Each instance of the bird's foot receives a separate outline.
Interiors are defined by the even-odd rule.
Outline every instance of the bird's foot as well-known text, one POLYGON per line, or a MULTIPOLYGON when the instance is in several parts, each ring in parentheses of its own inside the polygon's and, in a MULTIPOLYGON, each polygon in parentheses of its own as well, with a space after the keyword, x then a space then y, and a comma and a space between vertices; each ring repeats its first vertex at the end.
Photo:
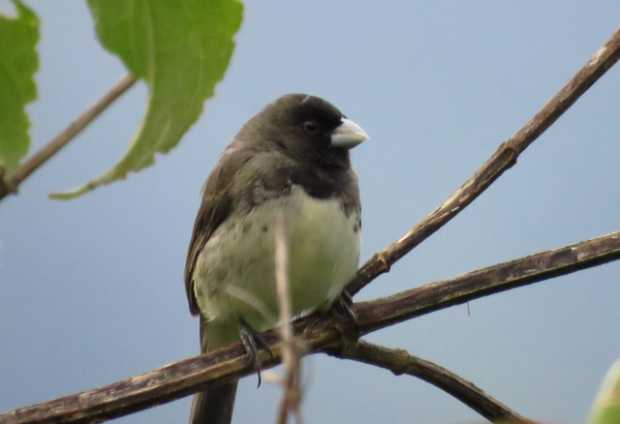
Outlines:
POLYGON ((340 296, 334 303, 332 310, 336 318, 344 319, 355 325, 357 327, 358 323, 357 316, 356 312, 352 309, 353 301, 351 294, 345 289, 344 289, 340 296))
POLYGON ((335 328, 339 332, 341 340, 341 344, 356 343, 360 336, 358 329, 358 317, 353 307, 353 300, 351 294, 345 289, 332 307, 332 313, 335 318, 336 323, 335 328))
POLYGON ((253 328, 247 321, 240 317, 239 319, 240 329, 240 339, 250 362, 252 362, 258 378, 257 387, 260 387, 262 381, 261 377, 262 365, 258 352, 260 348, 264 348, 273 360, 274 356, 267 342, 260 332, 253 328))
POLYGON ((357 315, 352 307, 353 302, 350 294, 345 290, 337 300, 332 304, 331 308, 316 314, 312 317, 303 332, 305 338, 311 338, 314 332, 319 332, 326 327, 330 327, 334 329, 338 332, 343 343, 356 342, 359 337, 357 315))

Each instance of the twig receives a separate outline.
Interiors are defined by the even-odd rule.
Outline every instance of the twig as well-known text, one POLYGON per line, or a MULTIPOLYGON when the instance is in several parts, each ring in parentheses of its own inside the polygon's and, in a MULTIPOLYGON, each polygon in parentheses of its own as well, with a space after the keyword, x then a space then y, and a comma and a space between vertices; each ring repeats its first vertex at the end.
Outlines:
POLYGON ((52 139, 42 148, 19 166, 11 178, 5 184, 7 189, 3 190, 0 186, 0 200, 10 193, 16 193, 18 188, 21 183, 65 146, 84 129, 111 104, 134 84, 137 79, 133 75, 129 74, 121 79, 110 91, 84 112, 74 121, 59 134, 52 139))
POLYGON ((517 157, 535 140, 618 60, 620 56, 620 28, 609 40, 554 97, 509 140, 501 144, 495 153, 458 189, 439 207, 395 242, 381 252, 374 255, 358 272, 348 286, 349 293, 355 294, 380 274, 389 271, 390 266, 440 228, 467 206, 509 168, 516 163, 517 157))
MULTIPOLYGON (((353 305, 360 325, 356 329, 362 335, 411 318, 497 292, 514 288, 594 266, 620 258, 620 231, 599 238, 543 252, 462 275, 453 279, 429 284, 386 298, 353 305)), ((209 354, 180 361, 142 375, 137 376, 97 389, 79 393, 47 402, 13 410, 0 415, 0 424, 21 424, 100 421, 124 415, 200 391, 205 385, 227 382, 250 374, 254 371, 239 343, 209 354)), ((337 346, 342 340, 342 331, 355 329, 342 327, 352 323, 336 322, 329 318, 323 318, 318 326, 316 315, 295 321, 294 326, 296 334, 303 334, 307 353, 322 351, 337 346)), ((275 357, 266 359, 263 365, 270 366, 280 362, 279 350, 271 348, 275 357)), ((273 348, 278 344, 278 338, 274 331, 269 331, 264 336, 273 348)))
POLYGON ((397 375, 407 374, 421 379, 435 386, 451 395, 479 413, 490 421, 495 422, 499 420, 524 423, 532 421, 520 415, 470 382, 442 367, 427 360, 412 355, 401 349, 392 349, 360 340, 356 343, 346 344, 339 349, 327 350, 328 354, 336 357, 353 360, 386 369, 397 375))
POLYGON ((279 213, 275 227, 275 258, 277 295, 280 308, 280 335, 282 342, 282 360, 285 370, 285 375, 283 381, 283 396, 280 404, 277 421, 278 424, 287 424, 289 413, 295 415, 298 424, 303 423, 300 407, 302 396, 300 388, 300 355, 297 342, 294 337, 291 323, 292 317, 289 288, 288 271, 288 249, 286 225, 284 216, 279 213))

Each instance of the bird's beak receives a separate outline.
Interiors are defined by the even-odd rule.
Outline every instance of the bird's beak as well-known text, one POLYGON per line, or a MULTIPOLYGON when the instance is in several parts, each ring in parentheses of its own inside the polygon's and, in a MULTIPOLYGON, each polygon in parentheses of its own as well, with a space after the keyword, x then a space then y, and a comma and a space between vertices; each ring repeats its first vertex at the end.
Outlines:
POLYGON ((368 134, 355 122, 346 118, 342 118, 340 125, 333 130, 331 137, 331 146, 333 147, 349 149, 356 146, 369 138, 368 134))

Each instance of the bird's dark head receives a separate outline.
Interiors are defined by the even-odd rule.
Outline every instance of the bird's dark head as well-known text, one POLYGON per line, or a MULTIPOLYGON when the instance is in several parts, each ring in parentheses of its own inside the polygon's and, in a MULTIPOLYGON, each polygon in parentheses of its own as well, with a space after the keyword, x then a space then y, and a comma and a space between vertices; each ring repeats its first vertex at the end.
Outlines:
POLYGON ((349 167, 349 150, 369 138, 362 128, 354 122, 346 118, 343 113, 330 103, 318 97, 302 94, 288 94, 277 99, 266 107, 250 121, 244 130, 249 130, 260 139, 262 143, 267 143, 300 161, 323 167, 344 168, 349 167))

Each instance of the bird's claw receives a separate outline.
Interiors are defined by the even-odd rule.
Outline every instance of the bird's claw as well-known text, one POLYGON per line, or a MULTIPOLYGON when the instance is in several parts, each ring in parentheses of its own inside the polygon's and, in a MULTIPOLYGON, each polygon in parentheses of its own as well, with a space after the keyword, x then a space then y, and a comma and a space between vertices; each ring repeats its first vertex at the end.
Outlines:
POLYGON ((240 339, 250 362, 252 362, 258 378, 257 387, 260 387, 262 380, 261 376, 262 366, 262 362, 260 359, 258 352, 259 348, 265 349, 272 360, 274 355, 265 339, 260 332, 256 331, 247 321, 242 318, 239 318, 240 327, 240 339))
POLYGON ((353 301, 351 296, 349 292, 345 289, 335 303, 334 302, 333 310, 336 315, 350 321, 356 326, 358 325, 358 318, 356 313, 352 307, 353 301))

